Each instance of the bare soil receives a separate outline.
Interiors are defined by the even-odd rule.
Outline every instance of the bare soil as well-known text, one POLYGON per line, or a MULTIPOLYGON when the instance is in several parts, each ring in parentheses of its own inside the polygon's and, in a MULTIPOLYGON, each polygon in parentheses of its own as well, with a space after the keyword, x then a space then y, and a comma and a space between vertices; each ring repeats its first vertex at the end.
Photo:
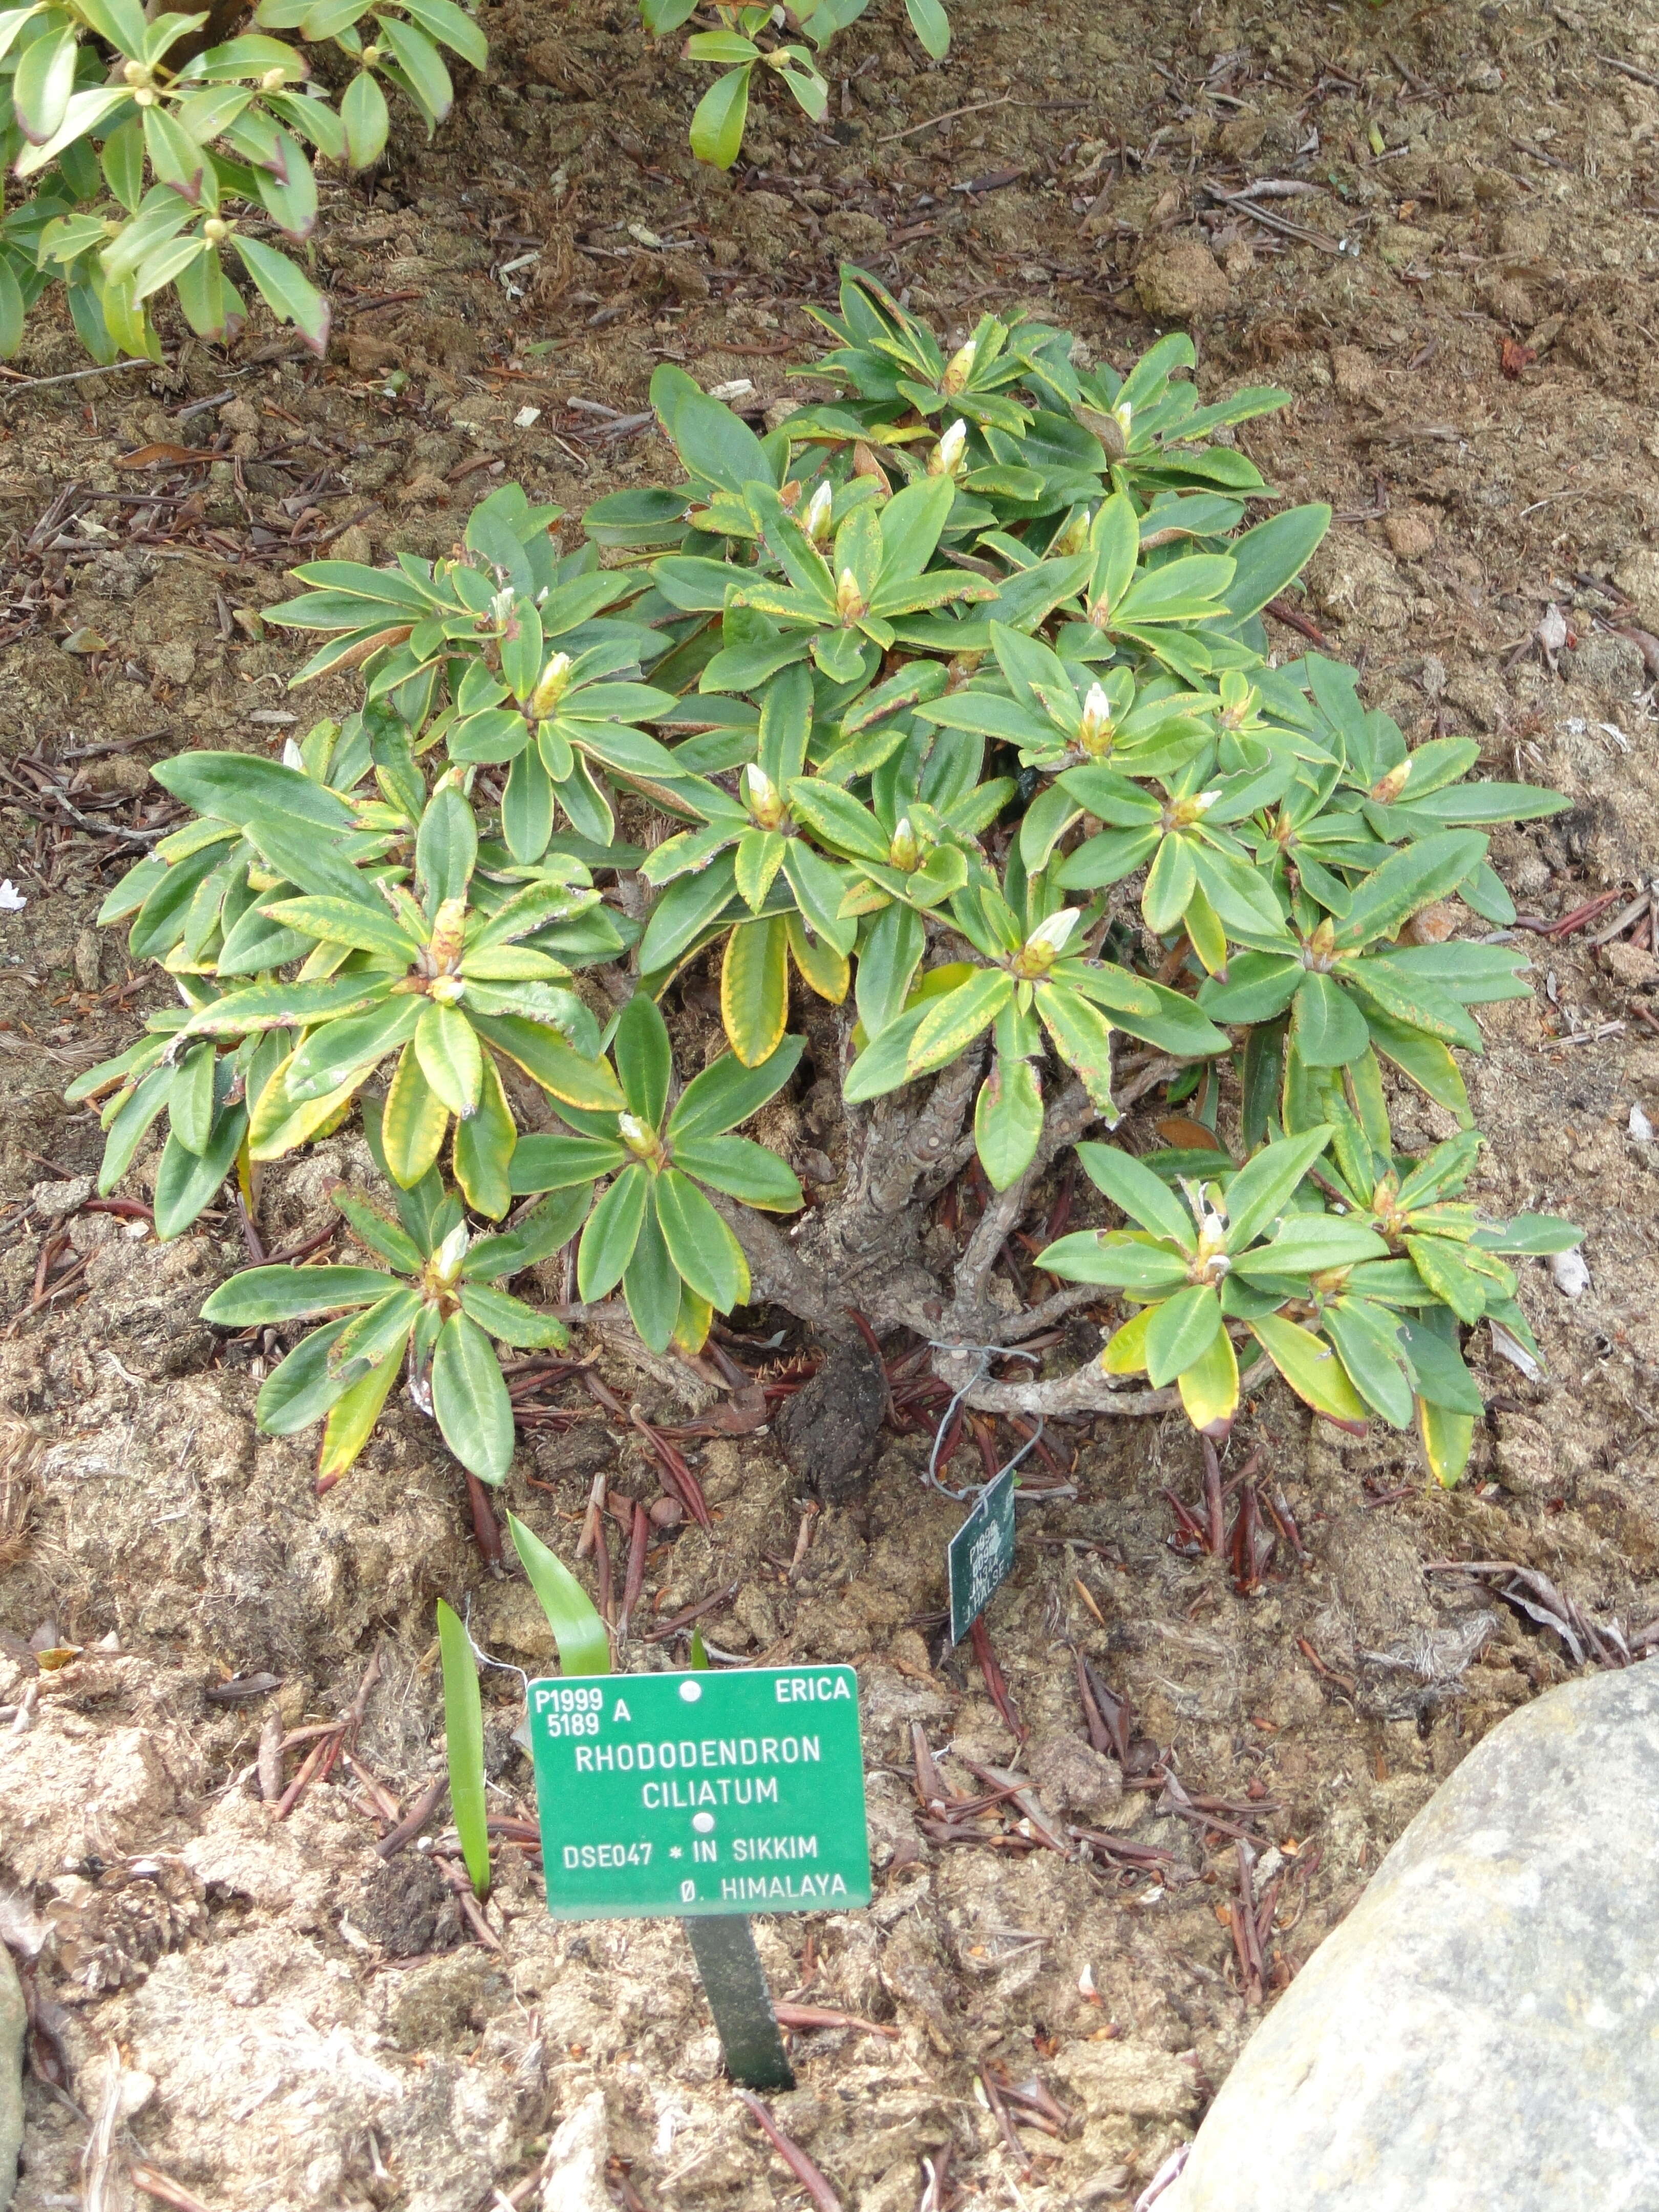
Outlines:
MULTIPOLYGON (((878 1898, 867 1914, 756 1923, 779 2000, 843 2014, 793 2036, 800 2086, 777 2122, 855 2211, 1125 2204, 1184 2137, 1268 2002, 1363 1885, 1369 1869, 1468 1747, 1587 1648, 1440 1562, 1513 1562, 1629 1639, 1659 1613, 1658 977, 1649 918, 1604 945, 1659 863, 1659 21, 1650 6, 1286 8, 1261 15, 1064 0, 957 10, 957 46, 941 68, 883 16, 834 50, 831 122, 759 112, 738 172, 693 166, 683 142, 697 76, 652 51, 619 1, 485 12, 495 59, 432 146, 326 194, 317 261, 337 307, 328 363, 257 322, 229 356, 182 339, 163 369, 0 392, 0 866, 28 900, 0 917, 0 1859, 15 1891, 3 1931, 26 1958, 38 2029, 22 2211, 99 2201, 467 2212, 528 2197, 550 2135, 597 2087, 606 2188, 574 2203, 745 2211, 801 2200, 720 2070, 716 2040, 678 1928, 554 1925, 504 1844, 484 1942, 461 1918, 434 1857, 378 1837, 442 1770, 432 1605, 470 1602, 487 1680, 494 1802, 503 1818, 533 1809, 528 1765, 511 1739, 532 1672, 551 1655, 523 1583, 489 1571, 457 1468, 411 1409, 324 1500, 296 1444, 255 1437, 261 1351, 232 1354, 194 1317, 205 1292, 246 1255, 228 1214, 159 1248, 141 1219, 77 1209, 101 1150, 91 1113, 67 1111, 69 1077, 126 1040, 155 987, 91 919, 104 893, 164 816, 147 766, 190 744, 274 746, 345 691, 289 696, 300 652, 260 612, 331 538, 359 559, 445 550, 493 483, 514 477, 575 513, 602 489, 664 476, 644 407, 659 359, 783 403, 841 258, 871 266, 954 337, 988 307, 1027 306, 1121 363, 1170 320, 1189 322, 1206 393, 1270 374, 1296 396, 1244 434, 1287 498, 1328 497, 1340 518, 1309 579, 1304 616, 1415 735, 1468 730, 1499 770, 1565 789, 1574 809, 1495 854, 1526 915, 1589 926, 1538 940, 1534 999, 1492 1009, 1469 1074, 1495 1210, 1568 1211, 1586 1230, 1590 1285, 1572 1301, 1528 1262, 1522 1291, 1550 1364, 1539 1380, 1497 1363, 1469 1481, 1425 1492, 1415 1455, 1310 1424, 1277 1389, 1251 1407, 1229 1447, 1232 1560, 1198 1552, 1166 1494, 1205 1516, 1196 1443, 1180 1419, 1051 1431, 1018 1565, 993 1603, 996 1703, 980 1658, 945 1650, 943 1547, 959 1511, 923 1482, 931 1422, 888 1429, 868 1474, 814 1499, 764 1430, 679 1439, 715 1516, 652 1549, 629 1651, 635 1666, 684 1663, 640 1633, 711 1597, 711 1645, 748 1658, 849 1660, 860 1668, 878 1898), (943 1819, 919 1802, 913 1730, 938 1760, 939 1786, 983 1796, 964 1759, 1017 1768, 1035 1799, 943 1819), (356 1755, 276 1815, 314 1739, 279 1740, 348 1711, 375 1656, 356 1755), (81 2159, 118 2053, 125 2119, 112 2169, 81 2159), (1090 1750, 1073 1655, 1097 1674, 1106 1755, 1090 1750)), ((660 1461, 639 1427, 564 1379, 533 1401, 506 1500, 568 1556, 594 1474, 647 1504, 660 1461)), ((308 1237, 368 1167, 349 1137, 273 1175, 261 1200, 267 1248, 308 1237)), ((835 1173, 833 1102, 787 1100, 768 1126, 810 1177, 835 1173)), ((688 1409, 606 1356, 607 1389, 667 1428, 688 1409)), ((28 376, 81 367, 66 322, 30 334, 28 376)))

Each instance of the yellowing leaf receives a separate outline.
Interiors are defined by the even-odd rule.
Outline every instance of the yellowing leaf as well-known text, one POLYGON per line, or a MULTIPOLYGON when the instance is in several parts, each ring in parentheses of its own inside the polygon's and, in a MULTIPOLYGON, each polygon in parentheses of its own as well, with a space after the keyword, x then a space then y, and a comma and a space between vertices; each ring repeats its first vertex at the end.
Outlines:
POLYGON ((1184 1409, 1194 1427, 1217 1442, 1226 1436, 1237 1413, 1239 1397, 1239 1377, 1236 1353, 1224 1328, 1217 1333, 1206 1352, 1177 1376, 1177 1385, 1184 1409))
POLYGON ((248 1154, 252 1162, 261 1163, 278 1158, 322 1133, 343 1118, 369 1069, 359 1070, 338 1089, 295 1106, 288 1098, 283 1079, 291 1055, 279 1065, 256 1102, 250 1121, 248 1154))
POLYGON ((331 1407, 325 1430, 317 1470, 316 1486, 319 1493, 333 1486, 354 1462, 368 1441, 402 1368, 402 1346, 395 1348, 357 1380, 331 1407))
POLYGON ((1472 1447, 1474 1417, 1431 1404, 1419 1398, 1416 1401, 1419 1433, 1432 1475, 1443 1488, 1454 1487, 1465 1472, 1472 1447))
POLYGON ((1318 1337, 1280 1316, 1267 1316, 1249 1322, 1249 1328, 1291 1388, 1318 1413, 1358 1434, 1367 1425, 1368 1413, 1332 1348, 1318 1337))
POLYGON ((787 936, 782 916, 738 925, 728 938, 721 978, 721 1012, 726 1031, 736 1055, 745 1066, 758 1066, 777 1048, 786 1030, 788 1006, 787 936))
POLYGON ((1155 1308, 1149 1306, 1142 1309, 1115 1332, 1099 1357, 1102 1371, 1114 1376, 1144 1372, 1146 1366, 1146 1333, 1155 1308))
POLYGON ((799 973, 817 996, 836 1006, 843 1002, 851 985, 850 961, 825 939, 811 936, 798 915, 784 916, 788 948, 799 973))
POLYGON ((449 1109, 429 1085, 412 1043, 404 1048, 385 1103, 380 1133, 388 1170, 395 1182, 405 1188, 412 1188, 435 1163, 449 1120, 449 1109))

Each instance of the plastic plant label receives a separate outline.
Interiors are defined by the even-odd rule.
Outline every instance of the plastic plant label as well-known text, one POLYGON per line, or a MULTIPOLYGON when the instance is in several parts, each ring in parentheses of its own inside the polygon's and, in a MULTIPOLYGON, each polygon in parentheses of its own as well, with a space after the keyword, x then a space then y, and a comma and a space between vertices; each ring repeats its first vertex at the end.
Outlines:
POLYGON ((848 1666, 562 1678, 532 1682, 529 1705, 549 1911, 562 1919, 793 1912, 867 1905, 871 1893, 856 1673, 848 1666))
POLYGON ((1015 1549, 1015 1473, 1010 1468, 988 1486, 949 1544, 947 1553, 951 1644, 960 1642, 1012 1570, 1015 1549))

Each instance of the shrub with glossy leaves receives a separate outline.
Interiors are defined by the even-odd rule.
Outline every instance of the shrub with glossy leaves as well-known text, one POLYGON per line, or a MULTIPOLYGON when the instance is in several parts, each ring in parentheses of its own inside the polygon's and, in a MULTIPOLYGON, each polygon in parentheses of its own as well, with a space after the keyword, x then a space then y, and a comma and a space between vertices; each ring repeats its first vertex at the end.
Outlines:
MULTIPOLYGON (((218 1188, 333 1127, 362 1100, 386 1175, 428 1215, 446 1152, 457 1185, 439 1235, 348 1219, 410 1286, 272 1286, 291 1317, 356 1303, 364 1315, 307 1340, 267 1386, 266 1423, 329 1410, 325 1475, 404 1364, 416 1401, 474 1408, 474 1471, 498 1479, 512 1438, 487 1341, 531 1342, 497 1291, 514 1236, 571 1240, 581 1300, 622 1296, 646 1346, 695 1355, 716 1315, 749 1301, 763 1211, 801 1206, 793 1171, 735 1131, 793 1078, 804 1043, 788 1030, 797 987, 838 1008, 847 1111, 940 1078, 940 1113, 966 1114, 988 1184, 1013 1203, 1066 1130, 1117 1123, 1124 1069, 1187 1107, 1182 1150, 1081 1145, 1086 1174, 1127 1225, 1060 1237, 1038 1265, 1124 1309, 1088 1389, 1142 1373, 1214 1436, 1236 1416, 1243 1357, 1336 1421, 1415 1423, 1441 1480, 1462 1470, 1480 1407, 1459 1331, 1489 1319, 1528 1341, 1506 1257, 1559 1249, 1577 1233, 1548 1220, 1492 1224, 1456 1196, 1478 1153, 1457 1054, 1481 1048, 1472 1007, 1527 990, 1486 830, 1565 803, 1532 787, 1480 780, 1474 740, 1407 741, 1324 657, 1273 665, 1261 615, 1294 580, 1329 520, 1324 507, 1282 507, 1233 433, 1285 397, 1267 388, 1200 405, 1187 339, 1166 337, 1127 374, 1077 367, 1064 332, 988 317, 951 356, 870 276, 848 270, 819 376, 838 386, 762 436, 671 366, 651 386, 682 480, 600 498, 574 544, 513 486, 484 501, 447 560, 313 563, 276 619, 325 636, 299 680, 358 669, 365 705, 276 761, 187 754, 157 772, 197 817, 136 869, 105 908, 175 980, 185 1004, 75 1093, 106 1097, 107 1187, 166 1109, 157 1227, 177 1234, 218 1188), (663 1012, 695 962, 718 971, 726 1052, 679 1070, 663 1012), (1419 1162, 1395 1146, 1387 1103, 1395 1080, 1423 1090, 1467 1133, 1419 1162), (1454 898, 1491 928, 1478 939, 1413 930, 1423 908, 1454 898), (487 1222, 544 1193, 532 1224, 469 1243, 459 1201, 487 1222)), ((843 1224, 819 1310, 859 1302, 847 1256, 874 1246, 843 1224)), ((264 1291, 230 1285, 210 1310, 270 1321, 264 1291)))
POLYGON ((161 357, 149 301, 168 290, 198 337, 225 342, 246 319, 234 270, 320 356, 330 330, 328 304, 291 254, 266 241, 271 231, 298 246, 312 236, 319 207, 313 156, 362 169, 381 156, 391 125, 386 87, 404 97, 432 133, 453 104, 444 49, 481 69, 489 53, 482 29, 458 0, 257 0, 248 30, 226 37, 245 11, 216 4, 198 14, 147 11, 139 0, 31 0, 0 10, 0 161, 33 190, 0 218, 0 357, 17 350, 27 312, 49 283, 62 281, 79 337, 96 362, 161 357), (355 71, 336 108, 315 77, 305 46, 330 46, 355 71))

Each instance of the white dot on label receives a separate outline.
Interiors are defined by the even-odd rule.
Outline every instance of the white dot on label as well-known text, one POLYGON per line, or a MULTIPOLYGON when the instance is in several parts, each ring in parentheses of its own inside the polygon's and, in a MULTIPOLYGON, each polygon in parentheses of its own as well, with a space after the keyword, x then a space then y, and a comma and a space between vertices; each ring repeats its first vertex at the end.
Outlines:
POLYGON ((694 1815, 691 1825, 696 1832, 701 1834, 706 1834, 713 1831, 715 1826, 714 1815, 703 1811, 694 1815))
POLYGON ((700 1700, 702 1693, 702 1686, 694 1680, 687 1680, 679 1686, 679 1695, 684 1701, 692 1703, 700 1700))

